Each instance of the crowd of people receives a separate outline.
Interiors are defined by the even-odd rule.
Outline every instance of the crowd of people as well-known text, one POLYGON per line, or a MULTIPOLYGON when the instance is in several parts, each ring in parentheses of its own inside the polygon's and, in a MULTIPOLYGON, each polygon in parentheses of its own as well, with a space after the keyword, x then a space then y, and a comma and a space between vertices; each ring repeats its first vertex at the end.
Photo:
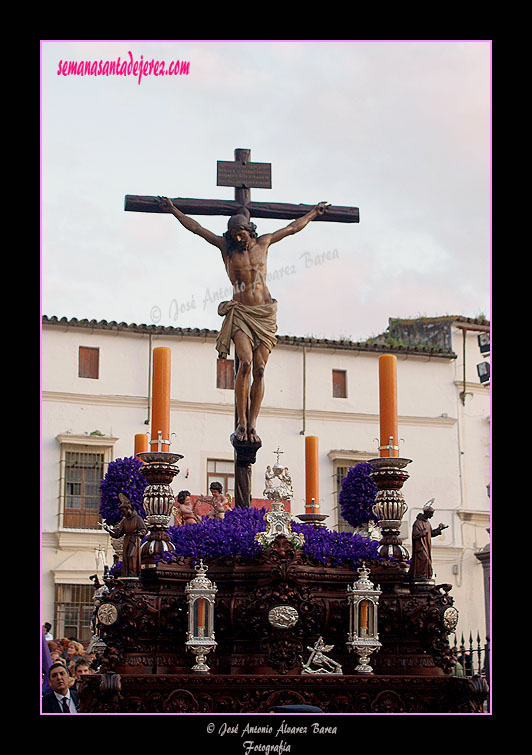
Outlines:
MULTIPOLYGON (((95 654, 87 651, 82 643, 73 637, 54 638, 50 622, 42 624, 43 643, 42 662, 42 713, 77 713, 79 705, 78 686, 83 675, 95 673, 94 668, 96 659, 95 654)), ((212 482, 210 486, 210 496, 199 496, 193 505, 190 491, 181 491, 177 497, 175 511, 177 524, 189 524, 201 521, 202 517, 194 510, 198 503, 208 503, 212 510, 207 513, 207 518, 223 519, 226 511, 231 508, 231 496, 225 496, 220 482, 212 482)))
POLYGON ((51 626, 48 622, 43 625, 43 643, 42 709, 43 713, 77 713, 79 704, 78 689, 81 677, 85 674, 95 673, 92 667, 95 655, 86 651, 83 644, 73 637, 67 638, 54 639, 51 630, 51 626))

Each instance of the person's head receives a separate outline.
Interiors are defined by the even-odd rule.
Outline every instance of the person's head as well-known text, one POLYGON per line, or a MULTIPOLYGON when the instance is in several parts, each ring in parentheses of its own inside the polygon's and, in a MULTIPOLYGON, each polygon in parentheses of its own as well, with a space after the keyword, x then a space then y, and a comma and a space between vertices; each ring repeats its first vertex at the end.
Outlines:
POLYGON ((256 225, 250 221, 249 211, 242 207, 238 214, 231 216, 228 222, 227 230, 223 235, 226 241, 227 252, 230 257, 234 251, 240 252, 248 249, 251 239, 257 238, 256 225))
POLYGON ((67 650, 67 654, 70 660, 74 656, 82 655, 83 651, 83 645, 82 645, 76 641, 71 641, 68 646, 67 650))
POLYGON ((209 489, 214 495, 222 495, 223 491, 223 490, 222 486, 220 482, 215 481, 213 482, 212 482, 209 489))
POLYGON ((75 663, 74 674, 76 679, 78 679, 83 675, 90 673, 89 662, 85 659, 80 659, 75 663))
POLYGON ((183 490, 178 493, 177 500, 178 504, 188 504, 190 503, 190 499, 191 493, 187 490, 183 490))
POLYGON ((49 633, 51 629, 51 625, 49 622, 45 622, 43 625, 43 630, 44 628, 45 633, 49 633))
POLYGON ((60 663, 53 663, 50 667, 48 673, 48 679, 53 691, 66 696, 70 685, 69 684, 70 680, 68 672, 64 664, 60 663))

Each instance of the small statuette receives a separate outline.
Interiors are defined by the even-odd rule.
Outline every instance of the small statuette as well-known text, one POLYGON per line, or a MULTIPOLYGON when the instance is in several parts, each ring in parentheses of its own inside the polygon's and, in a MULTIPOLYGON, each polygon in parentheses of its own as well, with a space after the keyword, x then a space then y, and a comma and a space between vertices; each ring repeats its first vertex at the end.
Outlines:
POLYGON ((325 645, 322 637, 319 637, 313 647, 306 646, 311 652, 308 661, 302 664, 302 674, 310 674, 317 675, 334 674, 343 675, 341 665, 324 654, 333 649, 334 645, 325 645), (315 669, 311 668, 313 664, 319 667, 315 669))
POLYGON ((268 466, 265 475, 265 487, 263 495, 272 502, 271 511, 266 514, 264 518, 266 522, 266 531, 258 533, 255 537, 258 543, 264 547, 269 547, 279 535, 285 536, 295 548, 300 549, 304 543, 304 537, 302 533, 297 534, 292 531, 291 523, 294 519, 293 515, 284 509, 284 501, 290 500, 293 496, 292 482, 287 467, 281 467, 278 456, 282 453, 279 449, 275 452, 277 456, 277 461, 272 468, 268 466))
POLYGON ((271 625, 277 628, 291 628, 296 624, 299 618, 299 615, 296 609, 291 606, 279 605, 281 606, 276 606, 269 611, 268 618, 271 625))
POLYGON ((265 488, 262 494, 270 500, 277 503, 292 499, 293 495, 293 488, 291 478, 287 467, 283 468, 280 464, 279 457, 282 452, 278 449, 274 452, 277 456, 277 460, 272 469, 268 464, 265 476, 265 488))

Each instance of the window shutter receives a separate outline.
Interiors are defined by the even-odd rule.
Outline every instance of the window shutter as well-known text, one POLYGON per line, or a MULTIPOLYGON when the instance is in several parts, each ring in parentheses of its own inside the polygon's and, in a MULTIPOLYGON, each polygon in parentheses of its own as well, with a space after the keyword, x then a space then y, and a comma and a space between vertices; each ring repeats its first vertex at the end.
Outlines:
POLYGON ((332 370, 333 390, 333 397, 347 398, 346 383, 346 371, 342 370, 332 370))
POLYGON ((217 359, 217 388, 234 390, 234 360, 224 359, 217 359))
POLYGON ((85 347, 79 346, 79 365, 78 376, 84 378, 98 379, 99 375, 99 348, 85 347))

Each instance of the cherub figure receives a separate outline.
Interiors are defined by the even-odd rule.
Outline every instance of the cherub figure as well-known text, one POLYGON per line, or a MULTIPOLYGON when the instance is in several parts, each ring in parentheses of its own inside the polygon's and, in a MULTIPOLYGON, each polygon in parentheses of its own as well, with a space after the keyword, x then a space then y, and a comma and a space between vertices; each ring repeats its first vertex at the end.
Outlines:
POLYGON ((194 524, 201 521, 201 517, 196 512, 196 506, 198 502, 192 503, 190 490, 183 490, 178 493, 177 500, 177 505, 176 507, 181 516, 183 524, 194 524))
POLYGON ((211 483, 210 488, 211 496, 203 496, 199 498, 197 502, 205 502, 212 506, 212 510, 207 514, 207 518, 223 520, 227 509, 229 508, 229 502, 227 498, 223 493, 223 489, 221 483, 215 481, 211 483))

